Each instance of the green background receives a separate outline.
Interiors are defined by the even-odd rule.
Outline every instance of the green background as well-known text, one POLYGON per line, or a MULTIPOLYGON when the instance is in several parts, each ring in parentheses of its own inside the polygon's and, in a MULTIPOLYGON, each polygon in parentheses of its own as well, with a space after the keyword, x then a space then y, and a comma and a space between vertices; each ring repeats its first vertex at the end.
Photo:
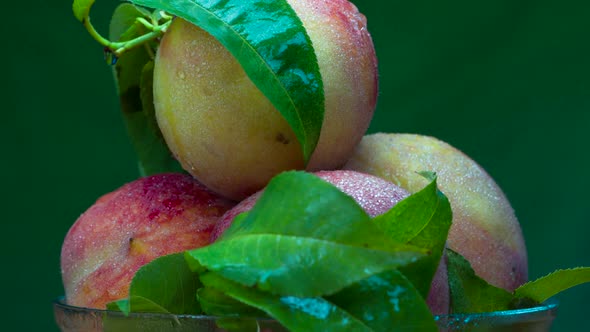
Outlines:
MULTIPOLYGON (((406 1, 356 0, 356 4, 367 17, 380 63, 380 96, 378 108, 370 131, 409 132, 432 135, 450 143, 475 159, 496 179, 511 201, 522 224, 530 255, 530 277, 536 278, 556 269, 590 264, 590 171, 590 2, 584 0, 538 1, 521 0, 469 1, 410 0, 406 1)), ((71 15, 71 1, 14 1, 4 7, 1 25, 4 34, 0 53, 4 86, 1 90, 2 124, 2 202, 1 281, 4 296, 3 325, 20 326, 19 330, 56 331, 50 301, 63 293, 58 266, 61 242, 70 225, 98 197, 137 177, 134 153, 126 137, 109 68, 102 60, 102 50, 71 15)), ((590 285, 583 285, 559 295, 561 306, 554 331, 590 330, 589 312, 590 285)), ((109 15, 119 1, 98 1, 93 12, 93 21, 100 31, 106 32, 109 15)))

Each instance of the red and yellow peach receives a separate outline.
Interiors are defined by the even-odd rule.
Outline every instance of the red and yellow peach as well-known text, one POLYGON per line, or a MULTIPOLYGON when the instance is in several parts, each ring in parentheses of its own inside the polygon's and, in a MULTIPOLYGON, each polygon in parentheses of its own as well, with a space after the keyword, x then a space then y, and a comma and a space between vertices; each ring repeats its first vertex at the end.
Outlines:
MULTIPOLYGON (((421 135, 380 133, 365 136, 344 168, 375 175, 392 182, 413 193, 423 188, 427 181, 416 173, 424 170, 436 172, 440 190, 447 196, 451 204, 453 213, 453 224, 450 230, 447 243, 448 247, 462 254, 471 264, 477 275, 496 286, 511 291, 526 282, 528 277, 527 253, 523 236, 519 223, 507 198, 501 189, 485 170, 472 159, 457 149, 435 138, 421 135)), ((446 280, 434 281, 446 284, 446 280)))
POLYGON ((182 174, 161 174, 135 180, 110 193, 99 198, 86 212, 81 215, 69 230, 62 245, 61 258, 61 270, 67 304, 78 306, 104 309, 108 302, 127 297, 130 283, 135 273, 139 268, 157 257, 203 246, 210 243, 210 234, 219 218, 235 204, 213 193, 189 176, 182 174))
MULTIPOLYGON (((183 168, 212 190, 232 199, 240 200, 265 186, 272 177, 282 171, 305 168, 302 151, 294 133, 284 118, 253 83, 238 62, 220 42, 203 30, 177 17, 161 40, 155 62, 154 81, 154 101, 158 123, 168 146, 183 168)), ((348 0, 288 0, 290 4, 301 20, 313 44, 324 86, 325 102, 325 117, 318 144, 307 166, 310 171, 334 169, 344 164, 366 131, 372 118, 377 98, 377 62, 371 37, 367 30, 365 17, 348 0)))

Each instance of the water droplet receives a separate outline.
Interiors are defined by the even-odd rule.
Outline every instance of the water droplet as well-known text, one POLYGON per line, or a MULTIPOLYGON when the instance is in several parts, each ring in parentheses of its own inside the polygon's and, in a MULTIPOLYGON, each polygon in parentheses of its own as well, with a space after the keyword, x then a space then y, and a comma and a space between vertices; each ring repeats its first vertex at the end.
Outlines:
POLYGON ((320 300, 316 298, 301 298, 289 296, 281 298, 281 302, 285 304, 294 309, 302 311, 308 314, 318 318, 323 319, 327 318, 333 309, 329 303, 320 300))

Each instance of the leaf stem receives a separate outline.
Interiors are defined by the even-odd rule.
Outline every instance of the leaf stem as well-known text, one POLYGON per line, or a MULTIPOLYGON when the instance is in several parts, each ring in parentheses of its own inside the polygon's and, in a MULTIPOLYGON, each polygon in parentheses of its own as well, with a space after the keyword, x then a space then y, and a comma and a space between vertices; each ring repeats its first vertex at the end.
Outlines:
POLYGON ((162 9, 159 13, 162 18, 166 20, 170 20, 174 17, 170 15, 164 11, 162 9))
POLYGON ((103 46, 112 52, 116 57, 120 57, 123 53, 160 37, 165 33, 172 21, 170 18, 162 24, 151 24, 146 20, 142 18, 137 18, 137 22, 138 22, 150 30, 150 32, 130 40, 122 42, 113 42, 103 37, 93 26, 90 21, 90 17, 88 15, 83 21, 84 26, 92 37, 103 46))
POLYGON ((83 20, 83 24, 91 36, 103 46, 107 47, 111 50, 114 43, 113 43, 98 33, 90 21, 90 17, 88 16, 83 20))
POLYGON ((148 33, 128 41, 110 44, 115 47, 108 47, 113 50, 113 53, 118 57, 125 52, 136 47, 144 44, 150 41, 158 38, 162 36, 168 27, 171 23, 171 21, 167 21, 167 22, 154 28, 154 30, 148 33))
POLYGON ((146 20, 146 19, 140 17, 135 20, 150 30, 154 30, 157 25, 157 22, 154 22, 154 24, 151 23, 146 20))

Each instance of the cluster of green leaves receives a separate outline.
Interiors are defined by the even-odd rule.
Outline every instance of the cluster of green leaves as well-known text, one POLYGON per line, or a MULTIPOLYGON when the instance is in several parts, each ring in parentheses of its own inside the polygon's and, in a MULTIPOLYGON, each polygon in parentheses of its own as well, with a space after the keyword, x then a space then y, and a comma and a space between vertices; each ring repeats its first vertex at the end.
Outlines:
MULTIPOLYGON (((240 331, 257 328, 255 318, 271 317, 291 331, 376 331, 405 330, 437 331, 436 323, 425 301, 433 277, 442 255, 452 217, 449 202, 436 186, 436 178, 430 174, 432 182, 422 190, 408 197, 381 216, 370 218, 354 200, 330 184, 311 174, 303 172, 286 172, 274 178, 252 210, 238 216, 218 241, 208 246, 159 258, 141 268, 132 280, 129 297, 110 304, 108 308, 125 312, 151 312, 175 314, 205 314, 224 318, 240 331)), ((447 262, 453 312, 470 313, 513 309, 538 304, 561 291, 577 284, 590 281, 590 268, 558 271, 548 276, 522 286, 512 293, 491 285, 475 275, 468 262, 458 254, 447 248, 447 262)))
MULTIPOLYGON (((130 297, 110 304, 109 309, 130 312, 150 312, 174 314, 204 314, 222 318, 221 323, 232 322, 231 327, 241 331, 256 330, 256 318, 273 318, 292 331, 379 331, 404 330, 438 331, 436 322, 425 301, 435 272, 442 256, 452 217, 449 202, 437 188, 435 177, 430 173, 432 181, 425 188, 402 201, 384 214, 371 219, 354 200, 330 184, 311 174, 303 172, 286 172, 274 178, 252 210, 237 217, 220 239, 211 245, 181 253, 161 257, 142 267, 131 282, 130 297)), ((590 281, 590 268, 558 271, 548 276, 522 286, 512 293, 493 286, 476 276, 469 263, 460 255, 446 248, 452 312, 471 313, 514 309, 538 304, 559 292, 580 283, 590 281)))
POLYGON ((421 191, 407 198, 387 213, 371 219, 352 198, 318 177, 305 172, 286 172, 274 178, 251 211, 238 216, 219 240, 208 246, 157 259, 141 268, 131 284, 130 297, 112 304, 110 308, 117 308, 126 312, 135 311, 204 314, 226 317, 272 317, 292 331, 334 331, 346 329, 369 331, 382 331, 410 326, 436 331, 434 318, 424 300, 439 262, 451 221, 451 209, 446 197, 438 191, 435 179, 421 191), (426 273, 410 273, 418 270, 426 273))

